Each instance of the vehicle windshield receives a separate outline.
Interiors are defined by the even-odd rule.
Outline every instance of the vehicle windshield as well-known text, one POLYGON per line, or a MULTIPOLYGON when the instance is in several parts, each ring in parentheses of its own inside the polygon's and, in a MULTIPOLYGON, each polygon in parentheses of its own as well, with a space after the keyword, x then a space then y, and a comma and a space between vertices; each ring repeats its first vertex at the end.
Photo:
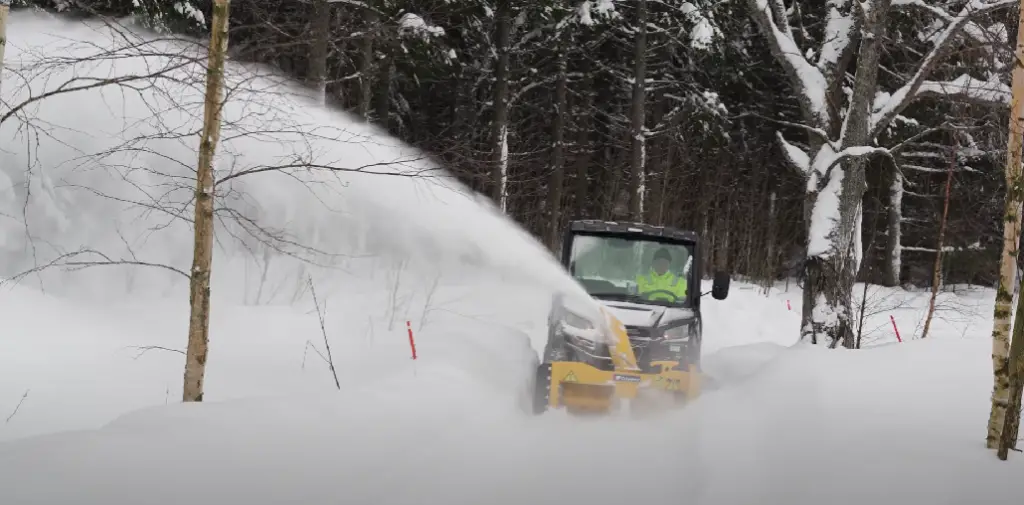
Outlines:
POLYGON ((580 234, 573 237, 570 261, 570 272, 592 297, 680 307, 689 306, 692 298, 688 283, 692 261, 692 246, 687 244, 665 242, 632 238, 580 234))

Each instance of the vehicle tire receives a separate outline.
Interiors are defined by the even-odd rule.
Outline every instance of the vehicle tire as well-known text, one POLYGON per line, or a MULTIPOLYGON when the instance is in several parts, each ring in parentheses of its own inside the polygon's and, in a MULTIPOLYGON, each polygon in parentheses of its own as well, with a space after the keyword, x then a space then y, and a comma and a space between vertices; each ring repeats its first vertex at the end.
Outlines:
POLYGON ((532 411, 534 415, 539 415, 543 413, 548 409, 549 395, 551 384, 551 364, 544 363, 539 365, 536 369, 533 385, 533 394, 532 411))

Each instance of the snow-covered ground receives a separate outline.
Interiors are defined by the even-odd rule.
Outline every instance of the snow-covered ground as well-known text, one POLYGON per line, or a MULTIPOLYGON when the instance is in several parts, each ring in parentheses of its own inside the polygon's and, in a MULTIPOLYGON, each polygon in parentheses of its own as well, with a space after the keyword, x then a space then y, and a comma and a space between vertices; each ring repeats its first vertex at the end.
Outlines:
MULTIPOLYGON (((853 352, 789 346, 796 326, 797 292, 776 290, 766 297, 750 286, 737 283, 728 301, 707 303, 707 367, 721 384, 688 408, 646 418, 576 419, 557 413, 533 419, 518 404, 535 355, 544 306, 526 289, 508 293, 501 284, 437 286, 433 308, 422 331, 412 311, 419 359, 412 362, 404 323, 387 330, 387 301, 356 293, 327 302, 326 326, 342 389, 337 391, 323 361, 305 349, 307 340, 323 349, 317 316, 311 308, 225 306, 215 312, 207 403, 200 405, 177 404, 182 358, 176 353, 154 349, 138 357, 132 346, 177 346, 184 338, 183 307, 152 302, 97 305, 73 303, 20 286, 0 296, 0 315, 6 326, 0 356, 2 409, 10 414, 26 389, 29 393, 14 416, 0 428, 0 484, 6 504, 180 503, 199 494, 207 503, 499 503, 621 503, 625 500, 677 500, 699 504, 767 503, 844 504, 910 502, 959 504, 983 495, 986 503, 1014 503, 1024 485, 1011 478, 1024 468, 1019 458, 1001 464, 982 445, 990 385, 986 316, 992 298, 988 289, 965 292, 956 297, 969 324, 939 320, 934 337, 853 352)), ((909 326, 920 305, 891 311, 909 326)), ((888 313, 879 313, 868 324, 889 324, 888 313)))
MULTIPOLYGON (((188 295, 175 274, 148 267, 103 266, 72 272, 52 268, 0 289, 0 501, 5 505, 369 503, 392 504, 617 504, 650 501, 693 504, 1017 503, 1024 488, 1021 458, 1000 463, 982 444, 989 406, 991 290, 965 287, 943 295, 931 337, 918 340, 927 294, 869 288, 863 352, 837 351, 795 346, 801 293, 778 286, 766 296, 753 286, 735 282, 729 300, 705 302, 705 366, 720 386, 687 408, 649 417, 572 418, 557 412, 536 418, 522 412, 521 401, 543 334, 550 293, 574 289, 541 248, 487 206, 459 196, 458 188, 402 177, 302 172, 291 178, 274 173, 242 177, 225 205, 291 234, 290 241, 321 249, 315 253, 277 241, 274 245, 326 264, 314 267, 250 239, 230 240, 242 224, 222 224, 217 256, 206 402, 179 404, 188 295), (325 321, 323 332, 306 283, 312 277, 325 321), (340 391, 320 354, 326 353, 324 332, 337 370, 340 391), (406 320, 414 329, 419 360, 411 360, 406 320), (889 317, 893 315, 905 341, 896 344, 889 317)), ((26 110, 45 134, 25 143, 26 130, 13 121, 0 125, 0 184, 0 278, 85 246, 114 258, 156 262, 187 270, 190 257, 188 220, 160 220, 172 206, 187 203, 188 183, 170 185, 194 164, 194 142, 146 140, 146 149, 116 149, 129 129, 137 136, 157 132, 139 95, 112 91, 108 97, 92 91, 40 103, 26 110), (157 196, 161 209, 147 214, 137 209, 157 196), (25 178, 32 179, 32 196, 26 207, 25 178), (113 150, 102 164, 93 155, 113 150)), ((220 176, 310 153, 351 166, 392 161, 411 152, 368 129, 274 92, 273 107, 288 108, 290 125, 323 125, 334 137, 375 136, 370 144, 320 140, 310 149, 299 142, 234 139, 220 176)), ((61 37, 111 45, 100 30, 18 13, 10 21, 8 60, 23 71, 46 70, 32 58, 70 54, 61 37)), ((3 98, 25 97, 25 88, 4 76, 3 98)), ((244 107, 260 107, 243 96, 228 117, 253 118, 244 107)), ((160 120, 188 125, 196 118, 164 110, 160 120)), ((185 85, 171 96, 194 105, 198 91, 185 85)), ((52 87, 72 70, 47 72, 52 87)), ((137 68, 139 61, 118 60, 118 70, 137 68)), ((234 66, 238 76, 259 70, 234 66)))

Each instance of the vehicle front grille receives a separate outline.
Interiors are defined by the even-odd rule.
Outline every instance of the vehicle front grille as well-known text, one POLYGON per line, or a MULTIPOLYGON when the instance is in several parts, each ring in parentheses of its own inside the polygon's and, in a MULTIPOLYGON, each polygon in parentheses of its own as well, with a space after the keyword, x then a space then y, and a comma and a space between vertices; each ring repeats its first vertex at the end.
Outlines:
POLYGON ((653 332, 648 328, 627 326, 626 331, 638 365, 643 372, 652 372, 651 357, 652 352, 650 339, 653 332))

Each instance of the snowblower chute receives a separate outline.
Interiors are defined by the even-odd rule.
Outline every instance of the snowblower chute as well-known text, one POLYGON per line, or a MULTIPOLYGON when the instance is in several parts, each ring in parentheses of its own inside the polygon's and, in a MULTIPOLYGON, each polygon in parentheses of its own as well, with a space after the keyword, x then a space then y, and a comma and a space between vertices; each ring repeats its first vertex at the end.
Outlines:
MULTIPOLYGON (((580 315, 563 296, 555 296, 548 319, 548 341, 534 381, 534 413, 540 413, 550 408, 565 408, 571 412, 605 413, 614 409, 620 400, 653 396, 670 399, 672 404, 685 402, 699 396, 701 388, 700 355, 701 341, 699 240, 695 233, 640 224, 583 220, 571 222, 563 244, 562 262, 570 273, 601 306, 601 316, 598 321, 580 315)), ((729 278, 724 272, 715 275, 711 295, 721 301, 728 294, 729 278)))

